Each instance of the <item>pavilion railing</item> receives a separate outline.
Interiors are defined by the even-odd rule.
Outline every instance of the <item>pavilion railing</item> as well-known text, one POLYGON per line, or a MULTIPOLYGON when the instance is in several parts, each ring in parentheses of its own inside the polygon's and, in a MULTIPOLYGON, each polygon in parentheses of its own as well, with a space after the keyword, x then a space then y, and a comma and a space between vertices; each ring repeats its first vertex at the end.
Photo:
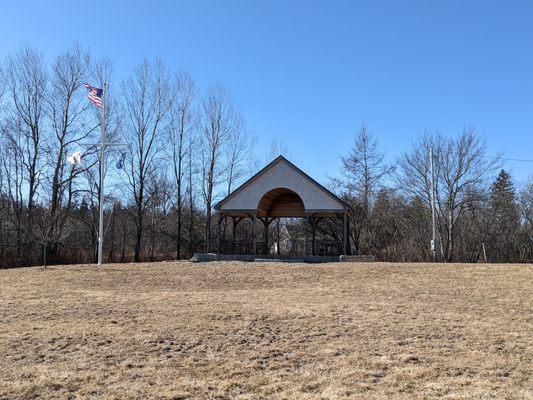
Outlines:
POLYGON ((315 240, 314 255, 325 255, 329 256, 336 255, 341 255, 343 252, 343 241, 321 240, 315 240))
MULTIPOLYGON (((343 254, 343 241, 323 240, 315 240, 314 252, 312 245, 311 239, 309 242, 309 254, 330 256, 343 254)), ((221 240, 221 254, 248 255, 253 254, 253 240, 221 240)), ((290 246, 290 249, 281 249, 281 253, 287 255, 305 255, 305 242, 297 241, 290 246)), ((270 249, 266 249, 264 241, 256 241, 256 255, 264 255, 268 254, 270 249)))
MULTIPOLYGON (((247 255, 253 254, 253 240, 240 240, 236 241, 228 240, 221 240, 221 253, 224 254, 247 255)), ((261 241, 256 241, 256 254, 264 254, 264 248, 265 244, 261 241)))

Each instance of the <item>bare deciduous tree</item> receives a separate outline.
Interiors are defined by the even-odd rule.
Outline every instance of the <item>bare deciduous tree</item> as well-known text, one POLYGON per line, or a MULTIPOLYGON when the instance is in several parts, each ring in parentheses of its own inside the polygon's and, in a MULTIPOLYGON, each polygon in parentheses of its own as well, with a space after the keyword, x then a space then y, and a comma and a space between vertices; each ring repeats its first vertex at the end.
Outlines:
MULTIPOLYGON (((48 88, 48 74, 43 55, 28 46, 24 47, 12 56, 7 58, 4 70, 4 79, 6 91, 6 97, 8 97, 7 137, 9 145, 22 168, 18 173, 25 184, 25 191, 27 191, 25 220, 22 224, 23 213, 19 204, 17 216, 18 235, 17 247, 20 251, 20 227, 24 224, 26 233, 24 239, 26 243, 30 243, 33 224, 33 214, 35 199, 39 184, 39 180, 42 170, 43 142, 46 107, 46 92, 48 88)), ((30 248, 26 247, 27 252, 30 248)))
POLYGON ((77 191, 75 179, 87 169, 91 168, 96 162, 93 156, 96 151, 95 146, 90 146, 83 154, 83 165, 73 166, 67 162, 67 155, 77 149, 83 149, 85 140, 94 140, 93 136, 97 128, 87 120, 87 112, 90 106, 86 100, 86 91, 83 85, 90 73, 90 56, 80 45, 74 45, 70 50, 58 56, 52 66, 51 85, 49 100, 49 113, 50 133, 47 143, 47 153, 49 172, 48 176, 50 187, 48 195, 49 209, 49 216, 44 219, 49 232, 43 235, 49 238, 48 245, 49 256, 55 257, 59 244, 55 239, 64 237, 63 232, 77 191))
POLYGON ((196 201, 197 191, 196 187, 199 170, 198 148, 200 148, 201 138, 198 134, 193 135, 189 135, 186 155, 187 171, 186 189, 187 195, 189 219, 188 224, 188 248, 189 256, 192 256, 196 248, 195 230, 196 224, 196 201))
POLYGON ((144 217, 152 196, 147 191, 147 183, 156 170, 163 144, 162 142, 163 136, 169 127, 169 112, 171 106, 169 80, 163 63, 158 60, 153 64, 146 60, 135 69, 134 75, 123 83, 124 109, 125 118, 124 128, 127 133, 129 152, 127 159, 128 165, 127 181, 135 206, 134 219, 136 227, 135 250, 135 261, 139 261, 141 256, 144 217))
POLYGON ((252 142, 244 126, 244 121, 240 115, 237 116, 234 128, 230 135, 227 145, 226 156, 226 176, 227 188, 226 195, 229 195, 235 188, 235 184, 240 181, 249 174, 250 168, 253 162, 252 142))
POLYGON ((521 190, 519 196, 519 202, 521 215, 522 231, 520 248, 521 246, 521 251, 520 260, 529 260, 533 259, 533 177, 530 177, 528 181, 521 190))
POLYGON ((171 125, 168 131, 169 146, 167 150, 171 161, 172 174, 176 188, 176 195, 175 206, 177 215, 176 238, 176 259, 181 259, 182 241, 182 228, 184 197, 184 184, 187 165, 185 160, 188 153, 192 151, 192 148, 188 148, 194 141, 195 130, 197 129, 196 112, 194 103, 195 97, 195 86, 193 81, 189 74, 184 71, 180 71, 177 75, 174 83, 172 92, 171 125))
POLYGON ((436 201, 437 205, 441 255, 446 261, 454 261, 454 251, 456 224, 468 204, 481 198, 472 197, 473 193, 477 196, 485 191, 479 190, 481 186, 486 186, 488 178, 494 175, 495 171, 501 166, 500 157, 491 158, 487 157, 487 146, 485 140, 476 132, 472 129, 465 129, 457 138, 445 138, 440 133, 433 134, 426 132, 411 148, 398 159, 399 174, 397 176, 400 187, 408 195, 421 198, 430 206, 430 192, 429 149, 433 148, 435 159, 436 201))
POLYGON ((17 258, 21 258, 22 241, 24 230, 24 182, 26 177, 21 147, 19 147, 20 139, 20 134, 15 134, 11 132, 7 135, 3 135, 2 150, 3 155, 1 168, 4 176, 5 176, 6 196, 9 200, 6 204, 10 209, 8 221, 10 221, 16 236, 16 252, 17 258))
POLYGON ((240 116, 233 105, 225 89, 220 85, 216 85, 210 88, 202 105, 202 124, 203 132, 202 155, 202 182, 203 196, 206 215, 205 238, 205 251, 209 251, 211 239, 211 223, 212 209, 216 187, 220 184, 224 174, 223 163, 224 150, 231 137, 241 126, 240 116))
POLYGON ((266 164, 268 163, 280 155, 290 159, 291 154, 289 148, 285 141, 281 139, 276 138, 271 141, 269 150, 263 163, 266 164))

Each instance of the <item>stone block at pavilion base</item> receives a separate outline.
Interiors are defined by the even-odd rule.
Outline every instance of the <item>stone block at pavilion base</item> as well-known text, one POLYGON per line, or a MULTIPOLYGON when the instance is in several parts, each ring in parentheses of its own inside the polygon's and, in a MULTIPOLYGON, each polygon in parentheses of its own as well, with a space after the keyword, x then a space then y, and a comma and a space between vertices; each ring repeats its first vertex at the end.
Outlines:
MULTIPOLYGON (((223 254, 219 254, 219 261, 254 261, 254 256, 250 255, 239 255, 223 254)), ((206 262, 217 261, 217 253, 195 253, 189 261, 196 262, 206 262)))
POLYGON ((201 262, 216 261, 218 256, 214 253, 194 253, 193 257, 189 261, 196 262, 201 262))
POLYGON ((375 256, 373 255, 342 255, 338 258, 340 262, 375 262, 375 256))
POLYGON ((308 255, 303 257, 303 261, 307 263, 324 263, 339 262, 339 256, 333 256, 313 255, 308 255))

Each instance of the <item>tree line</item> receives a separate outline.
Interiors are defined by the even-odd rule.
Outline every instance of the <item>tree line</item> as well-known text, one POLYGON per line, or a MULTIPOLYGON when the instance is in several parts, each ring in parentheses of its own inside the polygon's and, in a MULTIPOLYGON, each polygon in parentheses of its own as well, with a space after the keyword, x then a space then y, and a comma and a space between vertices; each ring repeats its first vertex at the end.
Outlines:
POLYGON ((502 168, 503 158, 489 156, 485 139, 473 129, 467 129, 453 137, 447 137, 438 132, 424 132, 391 166, 384 163, 384 154, 378 150, 377 139, 363 126, 357 135, 354 145, 343 159, 342 175, 334 183, 352 207, 352 243, 363 252, 376 255, 381 260, 416 261, 432 260, 430 244, 431 236, 431 177, 429 150, 434 150, 434 181, 437 236, 436 245, 437 260, 451 262, 524 262, 533 259, 533 183, 532 179, 517 191, 509 173, 502 168))
MULTIPOLYGON (((253 139, 246 127, 244 117, 220 82, 200 90, 186 70, 170 71, 161 60, 143 60, 123 81, 115 79, 112 63, 106 59, 94 59, 86 48, 76 44, 49 62, 37 49, 25 46, 4 58, 0 65, 0 266, 7 267, 52 263, 94 262, 97 253, 98 208, 100 168, 98 154, 99 112, 87 99, 85 81, 102 88, 106 82, 105 217, 105 261, 110 262, 190 258, 195 251, 213 251, 215 239, 213 205, 252 174, 261 163, 253 152, 253 139), (67 163, 67 156, 81 150, 82 162, 78 166, 67 163)), ((357 252, 377 255, 380 260, 417 261, 430 260, 430 196, 428 148, 434 149, 439 260, 447 261, 524 261, 533 258, 533 182, 516 189, 509 174, 501 169, 501 158, 489 158, 485 140, 473 130, 466 130, 454 138, 426 131, 393 165, 386 164, 375 137, 363 126, 343 160, 339 177, 331 180, 330 187, 352 205, 350 245, 357 252)), ((282 145, 273 143, 270 158, 287 151, 282 145)), ((325 236, 335 234, 325 224, 319 233, 325 236)))

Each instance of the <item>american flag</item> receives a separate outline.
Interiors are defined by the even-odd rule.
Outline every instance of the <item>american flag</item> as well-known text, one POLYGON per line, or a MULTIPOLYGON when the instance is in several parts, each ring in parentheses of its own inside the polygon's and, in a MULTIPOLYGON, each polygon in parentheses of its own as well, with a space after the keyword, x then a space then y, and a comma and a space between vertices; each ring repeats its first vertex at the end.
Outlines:
POLYGON ((92 86, 85 82, 84 87, 89 91, 88 94, 88 99, 94 104, 98 107, 102 107, 102 96, 103 90, 92 86))

